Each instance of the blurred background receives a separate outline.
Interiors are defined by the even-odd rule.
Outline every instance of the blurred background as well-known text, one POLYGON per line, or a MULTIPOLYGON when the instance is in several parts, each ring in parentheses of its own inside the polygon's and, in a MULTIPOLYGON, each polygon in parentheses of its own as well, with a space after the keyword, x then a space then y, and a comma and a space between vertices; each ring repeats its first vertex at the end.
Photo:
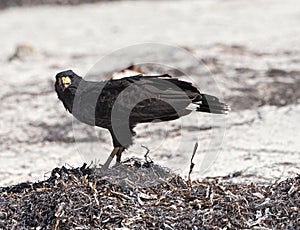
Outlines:
MULTIPOLYGON (((210 69, 200 68, 195 71, 195 64, 162 52, 162 56, 175 66, 183 66, 184 70, 206 94, 214 90, 208 79, 214 79, 218 91, 232 108, 231 112, 226 118, 226 129, 205 115, 196 124, 191 120, 182 134, 185 138, 187 149, 173 155, 174 150, 168 141, 176 140, 179 125, 174 124, 170 135, 164 136, 165 144, 153 155, 154 161, 176 168, 181 168, 180 162, 189 162, 195 140, 199 142, 198 156, 211 154, 208 143, 220 134, 223 138, 217 155, 210 166, 205 172, 197 173, 197 161, 193 179, 209 176, 225 176, 239 171, 238 176, 232 179, 247 182, 253 181, 267 183, 276 179, 294 175, 300 172, 300 90, 300 2, 296 0, 255 0, 251 1, 231 0, 177 1, 91 1, 69 0, 63 1, 0 0, 0 32, 1 36, 0 51, 0 186, 29 180, 34 181, 43 179, 54 168, 64 165, 81 166, 86 159, 80 153, 80 148, 85 148, 91 141, 87 127, 86 139, 82 138, 80 143, 75 144, 72 115, 68 114, 58 100, 53 86, 56 73, 70 69, 83 77, 103 57, 117 50, 149 42, 170 45, 184 50, 210 69)), ((139 132, 136 141, 140 144, 161 139, 161 126, 151 127, 138 127, 139 132)), ((100 153, 107 154, 111 151, 111 141, 108 133, 102 132, 96 137, 100 153)), ((119 58, 121 63, 135 64, 130 53, 119 58)), ((113 65, 118 70, 119 64, 117 60, 113 65)))

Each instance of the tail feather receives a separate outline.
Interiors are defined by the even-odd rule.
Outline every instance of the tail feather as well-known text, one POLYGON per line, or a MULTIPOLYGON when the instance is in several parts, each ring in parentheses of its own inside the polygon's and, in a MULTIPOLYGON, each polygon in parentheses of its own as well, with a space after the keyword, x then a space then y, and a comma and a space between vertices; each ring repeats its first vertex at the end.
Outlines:
POLYGON ((197 105, 196 110, 196 111, 203 112, 211 113, 216 114, 226 114, 230 111, 230 107, 226 104, 222 102, 220 102, 218 98, 214 96, 206 94, 201 94, 201 96, 198 100, 193 102, 193 103, 197 105))

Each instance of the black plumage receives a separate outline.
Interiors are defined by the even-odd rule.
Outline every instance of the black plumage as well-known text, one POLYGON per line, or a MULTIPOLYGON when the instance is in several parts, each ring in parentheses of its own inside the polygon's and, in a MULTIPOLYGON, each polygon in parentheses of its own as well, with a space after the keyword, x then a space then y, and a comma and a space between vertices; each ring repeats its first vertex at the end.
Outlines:
POLYGON ((114 80, 94 82, 85 80, 70 70, 56 74, 55 89, 59 98, 63 103, 65 108, 79 120, 87 124, 108 129, 112 137, 114 148, 104 167, 108 167, 115 154, 117 157, 117 162, 120 162, 122 152, 132 144, 132 138, 135 134, 133 130, 138 123, 154 122, 159 122, 177 119, 180 117, 190 114, 192 110, 218 114, 224 114, 228 112, 229 108, 226 104, 220 102, 218 98, 207 94, 201 94, 197 88, 188 82, 173 78, 166 74, 158 76, 148 76, 138 75, 114 80))

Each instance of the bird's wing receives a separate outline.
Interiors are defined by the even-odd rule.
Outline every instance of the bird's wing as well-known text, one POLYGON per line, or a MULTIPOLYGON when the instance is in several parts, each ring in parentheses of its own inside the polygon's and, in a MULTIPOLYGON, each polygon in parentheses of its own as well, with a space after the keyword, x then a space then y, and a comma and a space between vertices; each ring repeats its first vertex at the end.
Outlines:
POLYGON ((192 101, 199 97, 200 93, 191 83, 172 78, 168 75, 154 76, 141 76, 136 76, 125 78, 119 80, 111 81, 110 87, 104 89, 110 92, 105 92, 103 100, 109 101, 113 96, 115 101, 113 102, 112 115, 123 116, 125 117, 130 115, 133 123, 144 122, 148 122, 156 119, 161 120, 171 120, 190 113, 185 109, 192 101), (126 86, 124 88, 119 85, 126 86), (121 89, 123 91, 117 91, 121 89))
POLYGON ((78 114, 73 114, 80 120, 84 120, 85 123, 93 124, 95 120, 99 122, 103 120, 109 121, 113 119, 122 121, 130 117, 132 123, 147 122, 155 120, 170 120, 175 119, 190 112, 186 110, 187 106, 201 94, 191 83, 172 78, 168 75, 154 76, 144 76, 138 75, 121 79, 102 82, 83 82, 76 91, 76 96, 74 102, 75 108, 77 107, 78 114))

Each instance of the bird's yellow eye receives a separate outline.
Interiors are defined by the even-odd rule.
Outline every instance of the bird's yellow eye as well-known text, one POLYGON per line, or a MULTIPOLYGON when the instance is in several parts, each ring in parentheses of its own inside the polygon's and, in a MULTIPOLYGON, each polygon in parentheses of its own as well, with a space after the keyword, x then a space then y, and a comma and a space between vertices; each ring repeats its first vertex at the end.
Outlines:
POLYGON ((70 77, 66 76, 67 77, 63 77, 61 78, 63 85, 64 83, 65 88, 69 87, 71 85, 71 81, 70 77))

